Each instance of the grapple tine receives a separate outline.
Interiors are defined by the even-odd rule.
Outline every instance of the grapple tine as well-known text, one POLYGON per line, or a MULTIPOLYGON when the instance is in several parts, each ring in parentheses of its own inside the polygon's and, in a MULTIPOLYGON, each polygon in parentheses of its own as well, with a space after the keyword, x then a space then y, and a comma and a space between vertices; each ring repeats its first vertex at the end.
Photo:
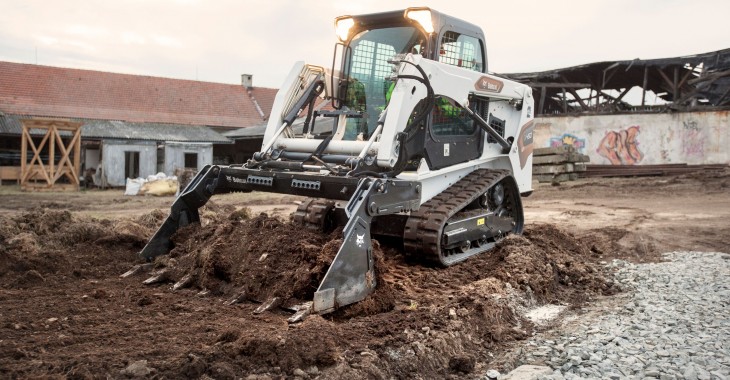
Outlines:
POLYGON ((266 311, 277 308, 278 307, 282 304, 283 300, 279 297, 273 297, 258 307, 254 310, 254 314, 260 314, 266 311))
POLYGON ((167 281, 170 277, 170 273, 168 269, 166 268, 159 271, 155 272, 152 276, 147 279, 143 281, 143 284, 148 285, 150 285, 167 281))
POLYGON ((120 274, 120 278, 125 278, 140 274, 149 270, 153 267, 153 263, 146 263, 144 264, 140 264, 136 265, 121 275, 120 274))
POLYGON ((191 286, 193 282, 193 275, 189 272, 173 285, 172 290, 175 291, 181 289, 186 288, 191 286))
POLYGON ((297 323, 302 321, 311 314, 313 302, 307 302, 296 306, 297 311, 288 319, 288 323, 297 323))
POLYGON ((224 303, 227 305, 232 305, 236 304, 241 303, 247 299, 247 292, 244 290, 242 290, 232 298, 228 301, 224 303))
POLYGON ((399 213, 417 209, 419 204, 420 188, 412 183, 398 183, 381 179, 364 179, 359 182, 357 189, 346 206, 348 221, 343 232, 344 237, 342 245, 314 296, 312 311, 321 314, 330 312, 339 307, 363 300, 375 289, 376 283, 371 243, 370 227, 373 216, 399 213))
POLYGON ((168 253, 172 246, 170 239, 175 232, 181 227, 200 221, 198 209, 207 203, 211 196, 218 191, 220 167, 208 165, 201 170, 186 188, 176 199, 171 208, 171 213, 139 254, 139 256, 149 261, 158 256, 168 253))

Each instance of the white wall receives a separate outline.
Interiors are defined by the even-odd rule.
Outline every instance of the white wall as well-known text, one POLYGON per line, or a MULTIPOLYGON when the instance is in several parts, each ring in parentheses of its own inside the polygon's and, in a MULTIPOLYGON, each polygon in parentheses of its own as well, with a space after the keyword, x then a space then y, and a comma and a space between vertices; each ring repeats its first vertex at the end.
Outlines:
POLYGON ((144 178, 149 175, 156 174, 156 163, 157 159, 156 150, 156 143, 152 141, 107 140, 102 141, 102 164, 103 172, 110 186, 126 186, 125 163, 125 151, 134 151, 139 152, 139 175, 144 178))
POLYGON ((176 169, 184 168, 184 153, 197 153, 198 155, 197 169, 200 170, 206 165, 212 164, 213 158, 213 145, 210 143, 189 143, 167 142, 165 144, 165 159, 164 172, 168 175, 174 175, 176 169))
POLYGON ((535 140, 536 147, 546 147, 572 143, 581 153, 590 155, 590 164, 610 164, 641 165, 679 163, 696 164, 730 164, 730 126, 729 111, 714 111, 712 112, 694 112, 651 114, 599 115, 570 117, 536 117, 535 140))

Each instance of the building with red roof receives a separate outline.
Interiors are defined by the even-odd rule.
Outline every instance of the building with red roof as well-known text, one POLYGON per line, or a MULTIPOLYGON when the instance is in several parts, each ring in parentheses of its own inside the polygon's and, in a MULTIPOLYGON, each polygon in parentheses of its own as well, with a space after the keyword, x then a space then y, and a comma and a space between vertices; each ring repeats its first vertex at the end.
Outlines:
POLYGON ((238 85, 76 69, 7 62, 0 62, 0 166, 20 166, 20 140, 23 119, 46 118, 59 118, 82 122, 82 166, 87 169, 101 169, 109 186, 122 186, 127 177, 145 176, 159 172, 173 174, 175 170, 190 167, 198 169, 207 164, 231 161, 231 148, 214 149, 213 144, 230 144, 231 140, 220 134, 227 131, 266 124, 277 89, 253 87, 250 75, 242 75, 242 83, 238 85))

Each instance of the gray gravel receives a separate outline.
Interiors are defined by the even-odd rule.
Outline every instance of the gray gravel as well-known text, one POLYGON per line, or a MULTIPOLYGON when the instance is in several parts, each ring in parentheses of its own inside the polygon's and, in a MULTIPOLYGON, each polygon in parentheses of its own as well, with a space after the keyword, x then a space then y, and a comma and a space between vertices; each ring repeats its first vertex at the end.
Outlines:
POLYGON ((575 329, 557 338, 533 338, 517 359, 517 364, 546 364, 554 370, 553 374, 539 377, 545 379, 594 378, 599 379, 730 379, 730 255, 719 253, 691 252, 676 252, 665 255, 668 262, 636 265, 616 260, 608 265, 615 269, 616 278, 629 292, 628 301, 619 308, 581 322, 575 329))

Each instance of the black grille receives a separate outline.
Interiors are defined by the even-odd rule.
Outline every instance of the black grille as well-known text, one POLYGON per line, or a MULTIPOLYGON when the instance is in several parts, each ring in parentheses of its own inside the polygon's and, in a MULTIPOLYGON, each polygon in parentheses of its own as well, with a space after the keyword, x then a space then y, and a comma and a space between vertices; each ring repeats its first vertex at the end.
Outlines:
MULTIPOLYGON (((499 119, 491 114, 489 115, 488 124, 502 137, 504 137, 505 125, 505 120, 499 119)), ((487 143, 497 143, 497 141, 490 135, 488 135, 487 143)))

